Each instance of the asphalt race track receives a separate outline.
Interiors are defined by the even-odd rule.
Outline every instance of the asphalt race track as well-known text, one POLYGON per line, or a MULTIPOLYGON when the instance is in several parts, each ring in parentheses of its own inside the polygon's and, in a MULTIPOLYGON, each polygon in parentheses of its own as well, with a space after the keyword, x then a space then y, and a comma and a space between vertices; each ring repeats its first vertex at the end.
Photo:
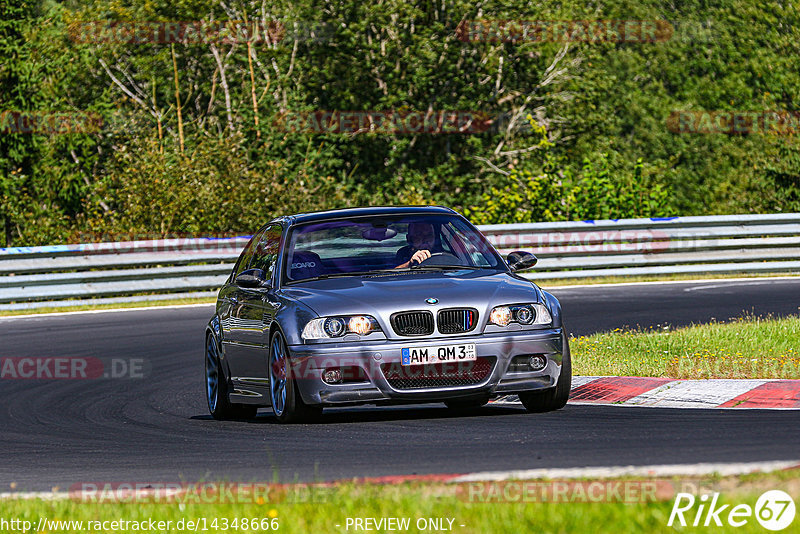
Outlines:
MULTIPOLYGON (((441 405, 378 408, 366 407, 327 410, 322 422, 315 425, 278 426, 267 409, 253 422, 216 422, 206 414, 203 373, 203 329, 213 307, 211 306, 0 320, 0 357, 37 357, 74 356, 144 361, 145 378, 81 380, 0 380, 0 492, 9 490, 9 484, 16 481, 16 490, 47 490, 89 481, 154 482, 216 480, 271 480, 276 472, 282 480, 326 480, 363 476, 468 472, 528 468, 786 460, 799 458, 800 416, 797 411, 745 410, 692 410, 572 405, 556 413, 533 415, 513 407, 487 407, 471 415, 454 415, 441 405)), ((569 330, 577 335, 629 325, 650 326, 726 320, 748 310, 757 314, 795 315, 800 305, 800 279, 571 288, 553 291, 561 299, 569 330)))

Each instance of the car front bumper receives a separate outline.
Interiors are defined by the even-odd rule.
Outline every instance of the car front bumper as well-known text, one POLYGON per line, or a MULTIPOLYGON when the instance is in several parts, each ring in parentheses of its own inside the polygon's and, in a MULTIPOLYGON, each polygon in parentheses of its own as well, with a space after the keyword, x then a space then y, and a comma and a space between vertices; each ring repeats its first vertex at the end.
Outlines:
POLYGON ((304 402, 308 404, 338 404, 431 401, 479 396, 490 397, 547 388, 555 386, 561 371, 563 336, 561 328, 544 329, 428 339, 385 340, 368 342, 341 342, 294 345, 289 347, 293 375, 304 402), (494 358, 494 366, 484 379, 474 384, 417 387, 412 389, 398 389, 392 386, 382 370, 382 366, 401 367, 401 350, 407 346, 436 345, 475 343, 478 358, 494 358), (325 369, 340 366, 359 366, 367 375, 360 380, 328 385, 321 377, 325 369), (507 372, 510 362, 514 356, 540 354, 547 357, 547 365, 541 371, 507 372))

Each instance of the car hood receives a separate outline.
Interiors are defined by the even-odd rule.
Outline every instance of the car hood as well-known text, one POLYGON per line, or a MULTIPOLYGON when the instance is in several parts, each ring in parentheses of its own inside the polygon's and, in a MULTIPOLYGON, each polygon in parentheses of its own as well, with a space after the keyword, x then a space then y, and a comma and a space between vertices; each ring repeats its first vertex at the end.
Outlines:
POLYGON ((393 273, 336 278, 300 283, 284 289, 283 294, 304 304, 321 316, 356 314, 370 314, 387 326, 391 313, 409 310, 432 310, 454 307, 469 307, 477 309, 481 318, 485 319, 492 307, 503 304, 543 301, 540 292, 536 286, 526 279, 509 273, 485 270, 461 270, 457 271, 428 271, 400 274, 393 273), (430 298, 437 299, 438 303, 431 305, 425 301, 430 298))

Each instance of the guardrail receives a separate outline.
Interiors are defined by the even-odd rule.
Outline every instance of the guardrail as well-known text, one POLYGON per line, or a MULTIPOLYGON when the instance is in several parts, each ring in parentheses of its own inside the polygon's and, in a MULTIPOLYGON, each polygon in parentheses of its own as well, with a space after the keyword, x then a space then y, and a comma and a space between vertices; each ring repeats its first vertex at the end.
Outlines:
MULTIPOLYGON (((523 276, 536 280, 660 274, 800 272, 800 213, 785 214, 688 217, 609 220, 481 226, 481 230, 502 254, 521 249, 533 252, 539 259, 538 266, 523 276)), ((214 291, 225 281, 248 236, 229 238, 173 239, 10 248, 0 249, 0 309, 69 306, 90 298, 95 302, 117 302, 215 295, 214 291)))

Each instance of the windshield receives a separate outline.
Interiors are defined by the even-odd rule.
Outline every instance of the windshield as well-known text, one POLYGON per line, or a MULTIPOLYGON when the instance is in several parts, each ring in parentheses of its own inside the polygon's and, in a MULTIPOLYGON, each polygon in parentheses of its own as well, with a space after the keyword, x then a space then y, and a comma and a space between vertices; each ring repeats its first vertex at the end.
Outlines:
POLYGON ((309 223, 294 228, 287 243, 285 279, 290 282, 303 280, 398 269, 505 269, 501 259, 483 236, 461 217, 453 215, 424 215, 376 216, 309 223))

